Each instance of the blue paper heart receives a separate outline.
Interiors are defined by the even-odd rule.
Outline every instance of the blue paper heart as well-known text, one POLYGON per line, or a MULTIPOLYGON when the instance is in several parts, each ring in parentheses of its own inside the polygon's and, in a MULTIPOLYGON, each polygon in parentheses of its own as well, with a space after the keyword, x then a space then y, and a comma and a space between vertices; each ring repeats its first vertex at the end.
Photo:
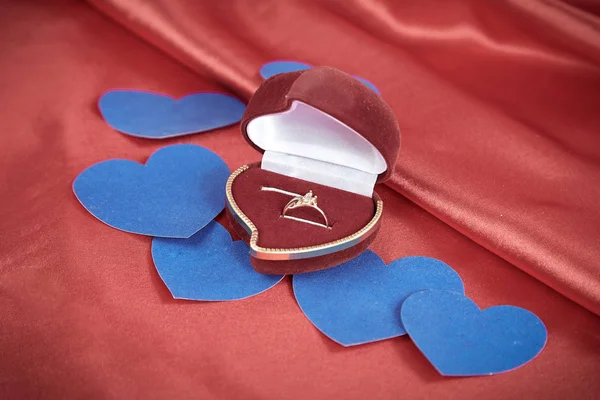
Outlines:
POLYGON ((291 72, 300 71, 312 68, 312 66, 308 64, 294 61, 275 61, 264 64, 260 69, 260 73, 263 78, 266 79, 278 74, 291 72))
MULTIPOLYGON (((283 73, 306 70, 307 69, 312 68, 312 65, 294 61, 274 61, 265 64, 261 67, 260 72, 261 76, 266 79, 278 74, 283 73)), ((378 94, 380 93, 376 86, 367 80, 361 77, 355 76, 355 78, 362 82, 378 94)))
POLYGON ((225 186, 229 173, 228 167, 218 155, 200 146, 188 144, 180 144, 162 148, 151 155, 145 166, 131 160, 115 159, 95 164, 83 171, 74 181, 73 188, 76 197, 89 212, 104 223, 123 231, 152 236, 186 238, 200 230, 220 213, 224 207, 225 186))
POLYGON ((216 129, 236 123, 240 121, 245 109, 245 104, 239 100, 228 95, 217 93, 197 93, 188 95, 179 99, 174 99, 166 95, 134 90, 112 90, 105 93, 99 100, 98 105, 101 113, 106 122, 114 129, 126 134, 138 137, 157 139, 173 137, 216 129))
POLYGON ((464 292, 463 283, 459 276, 451 267, 436 259, 425 257, 405 257, 392 262, 387 266, 380 257, 368 250, 356 258, 337 267, 321 271, 293 276, 293 287, 295 296, 300 307, 309 320, 321 331, 333 340, 345 346, 356 345, 396 337, 406 333, 399 318, 399 313, 402 302, 412 293, 429 288, 445 289, 464 292))
POLYGON ((232 242, 231 237, 225 228, 213 221, 200 231, 188 239, 176 239, 154 238, 152 245, 152 254, 155 266, 162 279, 169 289, 174 298, 181 299, 211 301, 237 300, 253 296, 269 289, 282 280, 284 276, 274 275, 264 275, 255 271, 250 264, 248 246, 242 241, 232 242))
POLYGON ((404 303, 401 309, 402 321, 410 337, 419 349, 442 375, 451 376, 465 376, 488 375, 509 371, 519 367, 536 357, 544 347, 547 339, 547 331, 541 320, 534 314, 522 308, 511 306, 497 306, 482 310, 471 300, 459 293, 436 290, 428 290, 411 295, 404 303))

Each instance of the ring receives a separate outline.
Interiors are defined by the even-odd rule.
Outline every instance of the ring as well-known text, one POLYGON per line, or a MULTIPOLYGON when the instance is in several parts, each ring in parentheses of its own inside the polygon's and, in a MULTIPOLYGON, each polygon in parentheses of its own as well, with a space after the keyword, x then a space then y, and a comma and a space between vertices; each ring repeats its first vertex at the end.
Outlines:
POLYGON ((312 190, 311 190, 303 196, 297 196, 295 197, 287 203, 282 212, 282 217, 323 227, 330 228, 327 217, 323 210, 318 207, 317 202, 317 196, 313 196, 312 190), (286 214, 289 211, 297 208, 301 208, 306 207, 311 208, 317 210, 324 220, 324 224, 301 218, 291 216, 286 214))
POLYGON ((323 210, 318 207, 317 202, 317 196, 314 196, 311 189, 306 195, 301 195, 296 193, 290 192, 276 188, 262 186, 261 191, 271 191, 294 197, 287 203, 282 212, 282 217, 330 229, 326 215, 323 210), (305 219, 287 215, 288 211, 296 208, 300 208, 302 207, 308 207, 317 210, 324 220, 324 224, 305 219))

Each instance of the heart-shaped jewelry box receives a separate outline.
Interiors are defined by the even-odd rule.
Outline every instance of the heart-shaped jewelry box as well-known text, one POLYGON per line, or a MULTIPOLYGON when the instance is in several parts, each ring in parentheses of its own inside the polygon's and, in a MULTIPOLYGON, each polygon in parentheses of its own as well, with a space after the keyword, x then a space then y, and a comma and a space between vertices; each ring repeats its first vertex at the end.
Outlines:
POLYGON ((391 109, 379 95, 350 75, 331 67, 314 67, 304 71, 278 74, 266 80, 251 98, 241 123, 241 132, 249 144, 264 154, 261 162, 240 167, 228 179, 226 190, 227 215, 234 229, 250 247, 251 263, 258 272, 270 274, 293 274, 318 270, 336 266, 357 256, 367 248, 378 231, 384 204, 374 190, 374 185, 388 179, 392 174, 400 146, 400 134, 397 121, 391 109))

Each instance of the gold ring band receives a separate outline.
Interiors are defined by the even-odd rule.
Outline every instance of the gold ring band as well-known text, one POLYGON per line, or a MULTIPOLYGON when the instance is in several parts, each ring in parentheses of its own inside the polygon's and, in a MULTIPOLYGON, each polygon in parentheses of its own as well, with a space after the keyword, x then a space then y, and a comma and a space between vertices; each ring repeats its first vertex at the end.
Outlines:
POLYGON ((329 223, 326 215, 322 209, 318 207, 317 202, 317 196, 313 196, 312 190, 310 191, 303 196, 297 196, 295 197, 287 203, 282 212, 282 217, 295 220, 301 222, 303 222, 330 229, 329 223), (324 220, 324 224, 301 218, 291 216, 286 214, 289 212, 287 211, 299 208, 303 208, 304 207, 311 208, 317 210, 324 220))
POLYGON ((281 216, 284 218, 290 219, 329 229, 332 229, 329 225, 327 217, 324 211, 317 205, 317 196, 313 195, 312 190, 304 195, 302 195, 276 188, 262 186, 261 191, 271 191, 294 197, 283 208, 281 216), (303 206, 317 210, 324 220, 324 224, 306 219, 288 215, 288 211, 298 208, 303 208, 303 206))

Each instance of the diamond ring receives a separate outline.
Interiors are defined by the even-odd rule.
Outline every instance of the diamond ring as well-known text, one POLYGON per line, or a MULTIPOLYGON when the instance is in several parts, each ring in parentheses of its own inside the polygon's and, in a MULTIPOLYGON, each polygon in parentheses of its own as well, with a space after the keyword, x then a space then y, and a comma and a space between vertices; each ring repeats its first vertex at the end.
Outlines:
POLYGON ((280 189, 267 187, 261 187, 261 190, 278 192, 284 194, 289 195, 294 197, 284 206, 281 217, 330 229, 327 217, 323 210, 317 206, 317 196, 313 194, 312 189, 304 195, 300 195, 295 193, 284 191, 280 189), (287 211, 305 207, 315 209, 323 219, 324 223, 321 223, 289 215, 287 211))

